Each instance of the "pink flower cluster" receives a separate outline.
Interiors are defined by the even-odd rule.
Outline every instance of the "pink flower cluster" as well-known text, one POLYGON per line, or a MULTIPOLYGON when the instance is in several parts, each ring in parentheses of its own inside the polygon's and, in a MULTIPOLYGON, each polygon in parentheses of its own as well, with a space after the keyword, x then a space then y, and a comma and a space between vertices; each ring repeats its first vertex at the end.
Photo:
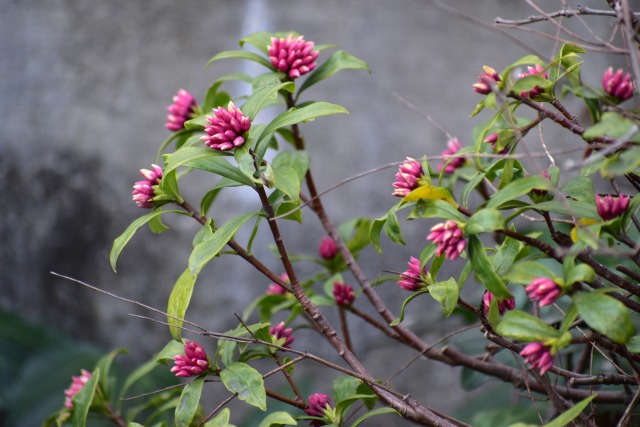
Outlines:
POLYGON ((184 351, 186 355, 178 355, 174 356, 174 367, 170 370, 178 377, 188 377, 201 375, 208 369, 209 365, 207 355, 203 347, 198 342, 185 340, 184 351))
POLYGON ((285 348, 290 348, 290 345, 294 342, 295 338, 292 333, 293 333, 293 328, 285 328, 284 322, 280 322, 277 326, 271 326, 269 330, 270 334, 274 337, 276 341, 281 341, 281 343, 276 342, 275 344, 278 344, 285 348))
POLYGON ((630 197, 628 196, 621 195, 615 199, 610 195, 602 197, 596 194, 596 208, 599 215, 604 221, 607 221, 623 215, 626 211, 629 205, 630 197))
POLYGON ((165 126, 168 130, 175 131, 181 130, 184 126, 184 123, 191 118, 197 105, 195 98, 190 93, 183 89, 179 89, 177 93, 173 98, 173 103, 166 109, 170 112, 166 117, 166 122, 165 126))
POLYGON ((395 189, 392 195, 399 197, 404 197, 420 186, 419 180, 424 176, 424 171, 421 164, 413 158, 407 157, 404 163, 400 166, 398 171, 396 174, 396 181, 392 184, 395 189))
POLYGON ((143 181, 137 181, 133 187, 132 198, 140 208, 150 209, 154 206, 153 199, 155 196, 155 191, 153 186, 158 185, 162 177, 163 173, 162 168, 152 163, 152 170, 142 169, 139 172, 144 176, 145 180, 143 181))
POLYGON ((74 407, 72 400, 75 395, 80 391, 91 377, 92 375, 91 373, 83 369, 82 368, 80 376, 72 376, 72 382, 68 389, 65 390, 65 406, 70 409, 74 407))
POLYGON ((352 305, 355 300, 355 295, 354 291, 352 287, 346 284, 335 281, 334 284, 333 293, 335 301, 338 306, 347 307, 352 305))
POLYGON ((526 345, 520 353, 520 355, 524 357, 524 361, 530 364, 530 369, 540 369, 540 374, 542 375, 548 371, 553 365, 553 357, 551 353, 551 347, 547 346, 540 342, 533 342, 526 345))
MULTIPOLYGON (((308 415, 319 417, 326 417, 325 411, 332 409, 333 405, 331 399, 326 395, 319 393, 308 396, 309 406, 305 411, 308 415)), ((310 423, 311 426, 316 427, 326 425, 326 423, 320 420, 312 420, 310 423)))
MULTIPOLYGON (((505 298, 497 303, 500 316, 503 315, 505 311, 509 310, 513 310, 515 307, 515 299, 511 298, 505 298)), ((483 298, 483 303, 485 312, 488 313, 492 302, 495 297, 491 292, 485 291, 483 298)))
POLYGON ((457 169, 463 166, 466 160, 464 157, 453 157, 461 148, 462 150, 462 145, 457 137, 450 138, 447 143, 448 148, 440 153, 444 158, 444 162, 438 166, 438 170, 442 170, 444 168, 445 173, 451 174, 457 169))
POLYGON ((420 270, 420 260, 416 258, 412 257, 408 263, 409 268, 405 272, 400 275, 401 279, 397 282, 400 287, 408 291, 413 292, 417 291, 427 285, 422 279, 422 274, 426 275, 427 273, 426 269, 420 270))
POLYGON ((478 82, 473 85, 473 90, 480 94, 486 95, 492 92, 492 87, 502 80, 500 76, 495 69, 487 66, 483 66, 484 72, 478 75, 478 82))
MULTIPOLYGON (((271 283, 268 287, 266 294, 271 295, 285 295, 288 291, 280 285, 276 283, 271 283)), ((290 281, 287 273, 284 273, 280 275, 280 279, 286 283, 290 285, 290 281)))
POLYGON ((449 220, 443 223, 440 223, 431 228, 431 232, 427 237, 427 239, 438 245, 436 251, 436 255, 439 256, 444 253, 446 258, 453 260, 457 259, 462 253, 466 247, 466 241, 464 238, 463 232, 456 221, 452 220, 449 220))
POLYGON ((628 99, 633 96, 635 85, 631 78, 631 74, 627 73, 625 74, 623 70, 619 68, 614 74, 613 68, 609 67, 602 76, 602 85, 605 92, 621 101, 628 99))
MULTIPOLYGON (((518 78, 522 78, 533 75, 540 75, 546 79, 548 79, 548 74, 545 72, 543 67, 537 64, 532 67, 527 67, 528 71, 520 74, 518 78)), ((528 92, 524 91, 519 95, 524 98, 532 98, 542 93, 544 93, 544 89, 537 86, 528 92)))
POLYGON ((525 289, 530 299, 539 302, 540 307, 553 304, 558 298, 562 294, 562 290, 558 284, 551 279, 544 277, 538 277, 540 278, 533 279, 525 289))
POLYGON ((250 119, 242 113, 240 109, 236 108, 233 102, 229 102, 227 109, 221 107, 212 110, 214 116, 205 116, 208 123, 204 130, 208 134, 200 138, 206 145, 215 150, 225 151, 242 146, 245 142, 244 134, 249 131, 251 124, 250 119))
POLYGON ((331 260, 337 255, 338 251, 337 247, 333 239, 329 237, 325 236, 322 239, 320 244, 318 248, 318 252, 321 258, 325 260, 331 260))
POLYGON ((280 71, 287 74, 292 80, 313 70, 316 65, 315 61, 320 51, 314 51, 314 42, 310 41, 305 41, 303 36, 294 37, 292 33, 288 37, 283 39, 271 38, 271 44, 268 48, 268 56, 273 66, 280 71))

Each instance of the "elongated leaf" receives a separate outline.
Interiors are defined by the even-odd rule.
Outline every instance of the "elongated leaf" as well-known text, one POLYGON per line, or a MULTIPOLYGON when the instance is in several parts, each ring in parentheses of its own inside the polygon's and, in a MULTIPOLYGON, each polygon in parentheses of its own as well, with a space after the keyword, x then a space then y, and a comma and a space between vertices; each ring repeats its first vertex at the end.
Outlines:
POLYGON ((73 427, 86 427, 86 420, 89 409, 93 401, 100 379, 100 369, 97 368, 92 372, 91 376, 78 393, 76 393, 72 400, 74 410, 73 412, 72 421, 73 427))
POLYGON ((430 185, 423 185, 412 191, 406 196, 402 199, 402 203, 407 202, 422 200, 442 200, 448 203, 455 208, 457 208, 457 204, 447 189, 443 187, 437 187, 430 185))
POLYGON ((371 225, 369 232, 369 238, 372 245, 379 254, 382 254, 382 251, 380 237, 382 231, 386 223, 387 219, 387 215, 382 217, 374 220, 371 225))
POLYGON ((547 324, 540 319, 522 311, 518 310, 513 310, 505 313, 502 320, 497 326, 496 331, 501 335, 523 341, 543 341, 560 337, 560 332, 547 324))
POLYGON ((578 201, 595 204, 595 192, 593 184, 590 178, 585 176, 576 176, 568 181, 560 187, 560 190, 567 193, 572 198, 578 201))
POLYGON ((283 425, 297 425, 297 421, 289 414, 283 411, 280 411, 269 414, 257 427, 270 427, 272 426, 279 427, 283 425))
POLYGON ((494 194, 487 204, 486 208, 494 208, 498 209, 502 205, 507 202, 518 198, 528 193, 533 189, 544 190, 553 190, 553 184, 547 179, 541 176, 530 176, 513 182, 494 194))
POLYGON ((310 164, 310 157, 306 151, 282 151, 275 157, 271 163, 273 168, 276 169, 284 165, 292 167, 298 175, 300 181, 304 180, 310 164))
POLYGON ((205 378, 205 376, 200 376, 185 386, 180 397, 175 413, 175 423, 176 427, 189 427, 194 417, 198 407, 205 378))
POLYGON ((503 230, 505 227, 505 221, 503 215, 496 209, 485 208, 479 211, 470 217, 465 227, 465 234, 470 235, 496 231, 494 230, 503 230))
POLYGON ((261 52, 266 55, 268 55, 268 48, 272 43, 270 38, 275 38, 280 39, 285 38, 291 34, 295 37, 297 37, 298 33, 291 31, 287 32, 278 32, 274 33, 266 32, 259 32, 253 33, 239 40, 239 43, 241 47, 246 43, 247 43, 253 46, 261 52))
POLYGON ((272 70, 275 70, 273 66, 270 61, 266 58, 257 54, 250 52, 242 50, 235 50, 233 51, 225 51, 218 54, 214 56, 207 62, 206 66, 207 68, 214 62, 218 60, 223 59, 233 58, 250 60, 258 63, 272 70))
POLYGON ((505 276, 505 280, 514 283, 528 285, 534 278, 545 277, 553 279, 555 275, 549 268, 537 261, 528 261, 526 260, 515 263, 505 276))
POLYGON ((358 69, 370 72, 369 66, 366 62, 361 60, 342 50, 335 52, 320 66, 314 70, 300 87, 298 94, 315 84, 343 70, 352 69, 358 69))
POLYGON ((103 391, 106 398, 110 400, 112 391, 109 386, 109 374, 111 366, 115 358, 116 357, 121 354, 126 354, 127 350, 123 348, 119 348, 112 351, 104 356, 96 363, 96 367, 101 371, 101 377, 99 383, 99 388, 103 391))
POLYGON ((519 94, 522 92, 528 92, 537 87, 545 89, 553 85, 553 83, 549 80, 538 74, 534 74, 521 78, 515 82, 511 89, 515 93, 519 94))
POLYGON ((300 187, 300 178, 295 169, 287 165, 282 165, 273 169, 275 180, 275 187, 283 192, 294 202, 299 199, 300 187))
POLYGON ((574 267, 570 269, 565 278, 565 285, 570 286, 579 281, 586 282, 593 280, 595 276, 595 272, 591 266, 584 264, 579 264, 574 267))
POLYGON ((186 269, 177 280, 169 297, 167 312, 171 335, 177 341, 181 341, 182 326, 186 311, 189 305, 197 275, 192 273, 189 269, 186 269))
POLYGON ((497 252, 493 259, 493 263, 494 269, 498 275, 502 276, 511 266, 517 257, 520 247, 520 242, 507 236, 503 242, 497 252))
POLYGON ((197 245, 192 252, 189 259, 189 269, 194 276, 197 276, 202 268, 218 254, 234 235, 242 225, 258 214, 256 211, 239 215, 229 220, 216 230, 210 238, 204 240, 197 245))
POLYGON ((110 261, 112 269, 116 272, 116 266, 117 260, 123 249, 139 228, 158 216, 168 213, 176 213, 186 215, 191 215, 185 211, 173 210, 167 210, 155 209, 150 213, 138 218, 132 222, 122 234, 115 239, 110 254, 110 261))
POLYGON ((417 297, 423 294, 428 292, 427 288, 414 293, 407 298, 405 300, 402 305, 399 317, 393 320, 390 324, 390 326, 395 326, 399 324, 403 321, 405 309, 409 302, 410 302, 417 297))
POLYGON ((580 415, 580 414, 597 395, 597 393, 595 393, 590 396, 577 403, 566 411, 554 419, 550 422, 544 425, 543 427, 563 427, 570 423, 573 420, 580 415))
POLYGON ((594 205, 595 204, 571 200, 564 200, 560 201, 551 201, 539 203, 530 207, 538 210, 552 212, 571 216, 575 216, 582 219, 590 219, 599 220, 600 218, 594 205))
POLYGON ((402 234, 400 226, 394 209, 392 208, 389 212, 387 216, 387 220, 385 228, 385 233, 390 240, 398 244, 405 245, 402 234))
MULTIPOLYGON (((185 166, 214 173, 222 177, 234 181, 240 185, 255 186, 251 178, 232 165, 223 157, 209 157, 207 158, 203 158, 190 161, 183 166, 185 166)), ((219 187, 220 185, 229 186, 223 182, 219 182, 215 187, 219 187)))
POLYGON ((590 327, 606 336, 616 343, 625 344, 635 333, 635 327, 631 320, 628 310, 624 304, 610 296, 596 292, 576 292, 571 296, 580 315, 583 319, 590 327))
MULTIPOLYGON (((129 391, 130 387, 134 384, 139 380, 144 377, 157 367, 158 367, 158 363, 153 358, 138 367, 126 378, 124 383, 120 391, 118 400, 117 404, 118 411, 121 407, 122 399, 126 397, 126 393, 129 391)), ((170 342, 176 342, 175 340, 170 342)))
POLYGON ((393 413, 399 416, 401 415, 398 412, 391 408, 385 407, 381 407, 383 408, 378 408, 371 411, 363 415, 356 420, 350 427, 356 427, 366 420, 374 416, 393 413))
POLYGON ((238 393, 238 398, 264 411, 266 410, 266 393, 262 376, 259 372, 250 366, 244 363, 236 362, 225 367, 220 373, 220 379, 228 390, 233 393, 238 393))
POLYGON ((229 408, 223 408, 217 416, 205 424, 204 427, 236 427, 229 423, 230 419, 230 412, 229 408))
POLYGON ((468 245, 469 257, 477 278, 487 289, 497 297, 508 298, 512 298, 511 294, 502 280, 496 273, 491 262, 487 256, 485 248, 480 239, 477 236, 473 235, 468 237, 468 245))
POLYGON ((212 157, 219 157, 229 155, 220 151, 213 150, 208 147, 184 147, 165 157, 165 169, 164 173, 166 174, 181 166, 187 166, 187 164, 196 160, 209 158, 212 157))
POLYGON ((466 218, 453 206, 448 202, 441 200, 430 200, 426 201, 423 201, 418 204, 416 210, 419 216, 425 218, 437 218, 449 220, 449 219, 466 222, 466 218))
POLYGON ((441 304, 444 316, 449 317, 456 307, 459 295, 459 289, 456 280, 451 278, 446 281, 434 283, 428 286, 429 294, 437 301, 441 304))
POLYGON ((243 114, 253 120, 254 120, 265 102, 266 101, 271 98, 276 100, 279 90, 285 90, 291 93, 295 92, 295 84, 292 82, 286 82, 272 86, 268 86, 257 90, 253 93, 242 107, 241 110, 243 114))

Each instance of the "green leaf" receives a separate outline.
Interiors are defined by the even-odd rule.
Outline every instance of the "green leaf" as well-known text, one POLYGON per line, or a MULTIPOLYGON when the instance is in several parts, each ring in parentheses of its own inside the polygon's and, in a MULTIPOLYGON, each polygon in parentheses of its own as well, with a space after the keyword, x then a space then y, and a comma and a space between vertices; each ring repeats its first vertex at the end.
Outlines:
POLYGON ((468 237, 468 246, 469 258, 476 274, 476 278, 492 293, 497 297, 504 298, 512 298, 511 294, 502 280, 497 274, 493 268, 493 263, 488 259, 485 248, 478 236, 473 235, 468 237))
POLYGON ((402 235, 401 229, 396 215, 396 210, 392 208, 387 215, 387 219, 385 227, 385 233, 389 239, 393 242, 398 244, 405 245, 402 235))
POLYGON ((541 176, 529 176, 531 177, 522 178, 508 185, 493 195, 485 207, 499 209, 501 205, 529 193, 532 189, 545 190, 553 190, 553 184, 547 179, 541 176))
POLYGON ((522 92, 528 92, 537 87, 544 89, 546 89, 552 86, 553 82, 549 80, 538 74, 534 74, 518 79, 515 83, 511 88, 511 92, 512 91, 519 95, 522 92))
POLYGON ((357 394, 357 389, 362 383, 362 381, 356 378, 349 376, 339 376, 333 380, 332 385, 332 393, 336 403, 346 399, 351 396, 357 394))
POLYGON ((628 340, 627 344, 626 344, 629 351, 633 353, 640 353, 640 336, 634 336, 628 340))
POLYGON ((500 335, 522 341, 544 341, 552 339, 556 339, 560 336, 560 332, 547 324, 540 319, 522 311, 518 310, 513 310, 505 313, 502 320, 498 325, 496 330, 500 335))
POLYGON ((632 120, 624 117, 618 113, 614 112, 606 112, 602 114, 600 122, 586 129, 583 136, 586 140, 601 136, 605 136, 616 139, 625 137, 632 136, 629 140, 636 142, 640 142, 640 134, 638 134, 638 125, 632 120), (635 134, 631 135, 635 131, 635 134))
POLYGON ((101 377, 99 383, 100 389, 104 392, 104 396, 107 400, 111 400, 111 390, 109 386, 109 380, 110 382, 109 373, 110 369, 114 359, 120 354, 126 354, 127 350, 123 348, 119 348, 112 351, 106 355, 101 358, 96 364, 96 368, 100 369, 101 377))
POLYGON ((186 311, 189 305, 197 275, 192 273, 188 268, 180 275, 173 288, 168 301, 167 316, 171 334, 176 341, 181 341, 182 326, 186 311))
POLYGON ((73 406, 74 410, 73 409, 72 423, 73 427, 85 427, 88 411, 93 401, 100 378, 100 369, 97 368, 92 372, 91 376, 81 389, 72 399, 73 406))
POLYGON ((279 39, 285 38, 291 34, 295 37, 299 35, 298 33, 291 31, 288 32, 278 32, 274 33, 266 32, 259 32, 253 33, 239 40, 240 47, 243 47, 247 43, 253 46, 261 52, 266 55, 268 55, 268 47, 272 44, 271 37, 279 39))
POLYGON ((132 222, 122 234, 115 239, 110 254, 110 261, 112 269, 116 272, 116 265, 118 257, 126 245, 140 227, 144 225, 155 217, 167 213, 177 213, 185 215, 191 215, 185 211, 173 210, 168 210, 154 209, 152 212, 136 219, 132 222))
POLYGON ((293 202, 299 200, 300 186, 301 185, 299 176, 295 169, 287 165, 282 165, 277 168, 273 167, 273 171, 275 178, 275 187, 285 193, 293 202))
POLYGON ((464 230, 466 235, 472 235, 489 232, 497 230, 503 230, 505 227, 505 221, 503 215, 498 210, 486 208, 477 212, 469 218, 464 230))
POLYGON ((614 155, 608 158, 604 166, 601 170, 602 174, 606 177, 613 177, 620 176, 632 172, 637 172, 637 170, 640 166, 640 147, 635 146, 614 155))
POLYGON ((381 246, 380 235, 386 223, 387 219, 387 215, 382 217, 374 220, 371 225, 369 232, 369 238, 372 245, 379 254, 382 254, 382 250, 381 246))
POLYGON ((399 317, 394 320, 390 323, 390 326, 395 326, 399 324, 403 321, 405 309, 409 302, 410 302, 417 297, 423 294, 428 292, 428 289, 424 289, 416 292, 411 295, 407 298, 405 300, 402 305, 401 310, 399 317))
POLYGON ((295 84, 292 82, 286 82, 272 86, 268 86, 257 90, 253 93, 242 107, 241 110, 243 114, 253 120, 254 120, 265 102, 270 98, 277 99, 277 95, 280 90, 285 90, 291 93, 295 92, 295 84))
POLYGON ((635 327, 631 320, 628 310, 623 303, 610 296, 597 292, 576 292, 572 294, 572 298, 580 315, 587 324, 593 329, 601 333, 617 343, 624 344, 635 334, 635 327))
POLYGON ((181 394, 175 413, 175 423, 176 427, 189 427, 194 417, 198 407, 202 391, 203 385, 205 380, 205 376, 200 376, 185 386, 181 394))
POLYGON ((576 176, 568 181, 560 187, 560 191, 566 192, 568 196, 578 201, 595 204, 595 192, 593 184, 590 178, 585 176, 576 176))
POLYGON ((528 285, 534 278, 545 277, 553 279, 556 277, 554 273, 541 262, 524 260, 514 264, 504 277, 508 282, 528 285))
MULTIPOLYGON (((183 166, 185 166, 211 172, 238 183, 242 185, 254 186, 253 180, 237 168, 232 165, 223 157, 209 157, 207 158, 202 158, 190 161, 183 166)), ((220 182, 215 186, 218 187, 222 185, 230 186, 220 182)))
POLYGON ((234 58, 244 59, 256 62, 272 70, 275 70, 273 66, 270 61, 266 58, 257 54, 250 52, 242 50, 235 50, 231 51, 225 51, 218 54, 214 56, 207 62, 206 67, 207 68, 215 61, 222 59, 234 58))
POLYGON ((238 398, 264 411, 266 410, 266 393, 262 376, 259 372, 250 366, 244 363, 236 362, 225 367, 220 373, 220 379, 228 390, 233 393, 238 393, 238 398))
POLYGON ((442 200, 428 200, 419 202, 416 207, 419 216, 423 218, 438 218, 448 220, 453 220, 465 222, 466 218, 454 207, 449 203, 442 200))
POLYGON ((350 427, 356 427, 366 420, 374 416, 393 413, 399 416, 401 415, 398 412, 391 408, 385 407, 381 407, 383 408, 378 408, 367 413, 358 418, 350 427))
POLYGON ((298 151, 281 151, 271 162, 273 168, 276 169, 284 166, 288 166, 294 169, 298 175, 300 181, 304 180, 310 164, 310 158, 307 152, 302 150, 298 151))
POLYGON ((431 284, 426 288, 429 290, 429 294, 437 301, 441 304, 444 316, 447 317, 453 312, 457 305, 459 294, 459 288, 455 279, 451 278, 446 281, 431 284))
POLYGON ((554 419, 550 422, 544 425, 543 427, 564 427, 577 417, 579 416, 581 412, 585 409, 594 398, 597 397, 597 393, 595 393, 577 403, 566 411, 554 419))
POLYGON ((269 427, 273 426, 275 427, 279 427, 283 425, 297 425, 297 421, 289 414, 283 411, 280 411, 269 414, 257 427, 269 427))
POLYGON ((345 51, 341 50, 335 52, 321 65, 312 72, 300 87, 298 94, 302 93, 306 89, 319 82, 343 70, 352 69, 359 69, 371 72, 367 63, 353 56, 345 51))
POLYGON ((194 276, 197 276, 202 268, 217 255, 222 249, 232 238, 239 228, 245 223, 258 214, 257 212, 249 212, 237 216, 227 221, 215 231, 211 237, 204 240, 197 245, 192 252, 189 259, 189 269, 194 276))
POLYGON ((520 242, 509 237, 506 237, 493 259, 493 267, 497 274, 501 276, 511 267, 519 252, 520 248, 520 242))
POLYGON ((171 340, 164 346, 162 350, 156 354, 152 360, 156 363, 166 365, 168 365, 168 361, 173 361, 174 356, 178 354, 182 354, 184 351, 184 344, 175 340, 171 340))
POLYGON ((579 264, 569 270, 564 279, 566 287, 570 286, 577 282, 588 282, 594 279, 595 275, 593 268, 586 264, 579 264))
POLYGON ((229 423, 230 417, 230 412, 229 408, 223 408, 217 416, 213 419, 207 422, 203 427, 236 427, 229 423))
POLYGON ((531 207, 537 210, 552 212, 571 216, 575 216, 582 219, 590 219, 599 220, 600 218, 594 205, 595 204, 571 200, 564 200, 560 201, 551 201, 539 203, 531 207))
MULTIPOLYGON (((119 396, 117 403, 117 410, 119 411, 121 407, 122 399, 126 397, 126 394, 129 390, 132 385, 145 376, 158 366, 155 358, 146 362, 138 367, 126 377, 125 381, 120 391, 119 396)), ((172 355, 178 354, 177 352, 172 355)), ((176 341, 170 341, 176 343, 176 341)))

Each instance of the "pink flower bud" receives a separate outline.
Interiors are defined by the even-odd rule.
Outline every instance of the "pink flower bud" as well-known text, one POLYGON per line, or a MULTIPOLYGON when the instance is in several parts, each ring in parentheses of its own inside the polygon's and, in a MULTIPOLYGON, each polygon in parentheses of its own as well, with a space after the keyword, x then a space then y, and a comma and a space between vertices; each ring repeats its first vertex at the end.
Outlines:
POLYGON ((153 170, 141 169, 140 173, 145 177, 145 181, 137 181, 133 187, 132 198, 140 208, 151 209, 154 205, 153 199, 155 196, 155 191, 153 187, 159 184, 163 173, 162 168, 154 164, 152 166, 153 170))
POLYGON ((596 208, 599 215, 605 222, 623 215, 626 211, 629 205, 630 200, 630 196, 621 195, 615 199, 610 195, 602 197, 596 194, 596 208))
POLYGON ((466 160, 464 157, 449 157, 454 155, 463 147, 457 137, 455 137, 448 140, 447 144, 448 148, 441 153, 445 160, 442 164, 438 165, 438 170, 442 170, 444 168, 445 173, 451 174, 458 168, 462 167, 466 160))
POLYGON ((446 258, 453 260, 457 259, 466 247, 466 242, 462 231, 456 221, 452 220, 449 220, 443 223, 440 223, 431 228, 431 232, 427 237, 427 239, 438 245, 436 251, 436 255, 439 256, 444 252, 446 258))
POLYGON ((533 342, 526 345, 520 353, 524 358, 525 363, 529 363, 531 369, 540 369, 540 374, 542 375, 548 371, 553 365, 553 357, 551 353, 551 347, 547 346, 540 342, 533 342))
POLYGON ((269 330, 270 333, 275 340, 274 344, 278 344, 285 348, 290 348, 290 345, 294 342, 295 338, 292 334, 294 329, 290 328, 285 328, 284 322, 280 322, 277 326, 271 326, 269 330))
POLYGON ((174 367, 170 370, 178 377, 188 377, 201 375, 208 369, 209 365, 207 355, 203 347, 198 342, 185 340, 184 351, 186 355, 178 355, 174 356, 174 367))
POLYGON ((602 85, 605 92, 621 102, 633 96, 635 87, 635 83, 632 81, 630 73, 625 74, 623 70, 619 69, 614 73, 612 67, 609 67, 602 76, 602 85))
POLYGON ((205 126, 205 131, 208 135, 203 136, 200 138, 206 145, 215 150, 226 151, 241 146, 245 143, 245 133, 249 131, 251 124, 250 119, 243 114, 231 101, 226 109, 222 107, 212 110, 215 116, 206 116, 206 119, 209 124, 205 126))
POLYGON ((481 94, 486 95, 492 92, 492 87, 496 85, 498 82, 502 81, 500 76, 495 69, 487 66, 483 66, 484 72, 478 75, 478 82, 473 85, 473 90, 481 94))
POLYGON ((315 61, 320 51, 314 51, 314 42, 304 40, 304 36, 295 37, 291 33, 287 38, 283 39, 271 38, 271 44, 268 48, 268 52, 269 58, 273 66, 280 71, 286 74, 292 79, 299 77, 313 70, 316 65, 315 61))
POLYGON ((404 197, 412 191, 420 186, 419 180, 425 175, 421 163, 412 158, 407 157, 404 163, 400 166, 398 171, 396 174, 396 181, 392 184, 395 189, 392 195, 399 197, 404 197))
POLYGON ((190 93, 183 89, 179 89, 177 93, 173 98, 173 104, 167 107, 169 113, 166 117, 166 122, 165 126, 168 130, 175 131, 181 130, 184 126, 185 121, 189 120, 192 116, 197 105, 194 97, 190 93))
POLYGON ((416 258, 412 257, 408 263, 409 269, 400 275, 402 279, 397 282, 401 288, 411 292, 414 292, 419 290, 427 284, 422 280, 422 275, 426 275, 427 273, 426 269, 421 270, 420 265, 420 260, 416 258))
MULTIPOLYGON (((322 417, 326 418, 327 416, 326 412, 333 410, 333 405, 331 400, 329 396, 322 394, 318 393, 309 396, 309 407, 304 411, 309 415, 317 417, 322 417)), ((317 427, 329 424, 320 420, 313 420, 310 422, 310 426, 317 427)))
POLYGON ((74 408, 72 400, 75 395, 80 391, 91 377, 92 375, 91 373, 83 369, 82 368, 80 376, 72 376, 72 382, 69 387, 69 388, 64 391, 65 397, 65 406, 70 409, 74 408))
MULTIPOLYGON (((268 287, 266 294, 271 295, 284 295, 288 292, 285 288, 280 285, 276 283, 271 283, 268 287)), ((290 285, 290 281, 288 276, 287 273, 284 273, 279 276, 281 280, 290 285)))
MULTIPOLYGON (((502 316, 506 310, 513 310, 515 307, 515 299, 511 298, 503 298, 502 301, 497 302, 499 313, 502 316)), ((495 297, 491 292, 485 291, 483 298, 483 304, 485 312, 489 313, 490 306, 492 302, 495 297)))
POLYGON ((554 303, 562 293, 562 290, 558 284, 551 279, 544 277, 538 277, 540 278, 533 279, 525 289, 530 299, 535 301, 539 301, 539 306, 545 306, 554 303))
MULTIPOLYGON (((532 67, 527 67, 528 71, 519 75, 519 78, 523 78, 527 76, 534 75, 540 75, 546 79, 548 79, 548 74, 545 72, 543 67, 537 64, 532 67)), ((544 93, 544 89, 537 86, 528 92, 524 91, 519 95, 524 98, 532 98, 542 93, 544 93)))
POLYGON ((318 250, 320 257, 326 260, 330 260, 334 258, 338 252, 337 246, 332 238, 324 236, 318 248, 318 250))
POLYGON ((355 295, 354 291, 352 287, 346 284, 335 281, 334 284, 333 292, 336 304, 339 306, 347 307, 352 305, 355 299, 355 295))

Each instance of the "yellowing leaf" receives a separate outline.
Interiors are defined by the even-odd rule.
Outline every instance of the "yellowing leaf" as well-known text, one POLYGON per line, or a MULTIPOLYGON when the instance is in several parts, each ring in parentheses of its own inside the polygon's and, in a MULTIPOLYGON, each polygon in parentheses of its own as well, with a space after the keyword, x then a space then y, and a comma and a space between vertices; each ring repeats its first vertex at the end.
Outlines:
POLYGON ((402 203, 415 201, 422 200, 441 200, 445 201, 450 204, 457 209, 458 205, 451 195, 448 190, 442 187, 436 187, 429 185, 424 185, 412 191, 406 196, 402 199, 402 203))

